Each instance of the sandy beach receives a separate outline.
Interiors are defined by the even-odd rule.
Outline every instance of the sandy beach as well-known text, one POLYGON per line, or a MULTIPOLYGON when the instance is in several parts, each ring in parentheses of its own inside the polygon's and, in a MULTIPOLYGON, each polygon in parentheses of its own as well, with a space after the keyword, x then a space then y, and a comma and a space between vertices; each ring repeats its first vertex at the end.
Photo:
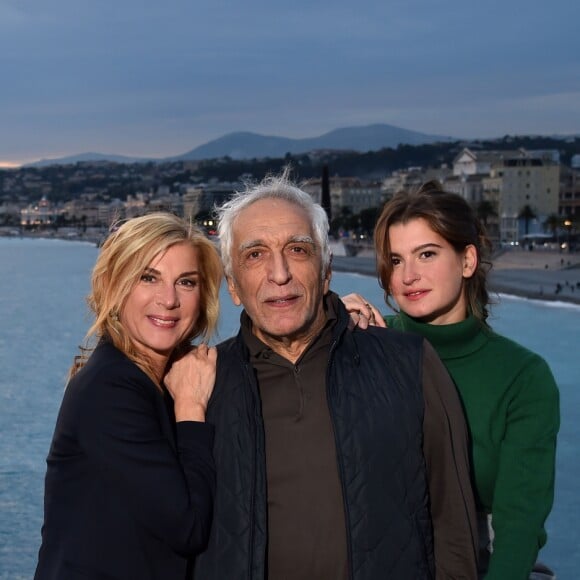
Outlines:
MULTIPOLYGON (((580 304, 580 253, 563 253, 540 250, 529 251, 518 248, 512 248, 504 251, 495 257, 489 278, 491 292, 525 297, 533 299, 570 302, 580 304)), ((352 272, 376 277, 375 257, 371 255, 349 257, 339 256, 333 257, 333 271, 352 272)))

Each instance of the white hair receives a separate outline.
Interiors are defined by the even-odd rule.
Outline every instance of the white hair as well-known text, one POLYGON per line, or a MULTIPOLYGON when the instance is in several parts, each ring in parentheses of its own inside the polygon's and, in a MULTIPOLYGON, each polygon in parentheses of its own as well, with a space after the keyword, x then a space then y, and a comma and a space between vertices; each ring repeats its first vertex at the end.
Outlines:
MULTIPOLYGON (((303 191, 289 180, 289 168, 285 168, 280 176, 268 176, 256 185, 247 185, 244 191, 236 192, 232 198, 216 209, 216 213, 219 221, 218 230, 222 260, 226 276, 232 276, 232 260, 233 228, 235 221, 242 211, 258 201, 265 199, 281 199, 297 206, 305 211, 309 217, 313 231, 315 244, 320 248, 322 265, 322 276, 326 275, 331 263, 331 254, 328 237, 329 227, 328 218, 325 211, 319 204, 315 203, 309 194, 303 191)), ((266 221, 267 216, 263 216, 266 221)))

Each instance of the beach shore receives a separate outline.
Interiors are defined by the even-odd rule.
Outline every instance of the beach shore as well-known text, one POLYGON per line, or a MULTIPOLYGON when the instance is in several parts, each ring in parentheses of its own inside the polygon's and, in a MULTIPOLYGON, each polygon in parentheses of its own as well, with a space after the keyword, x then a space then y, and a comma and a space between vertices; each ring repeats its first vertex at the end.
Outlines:
MULTIPOLYGON (((495 257, 489 277, 489 287, 492 293, 513 295, 537 300, 560 301, 580 304, 580 253, 561 253, 554 251, 535 250, 531 251, 515 248, 504 251, 495 257)), ((334 256, 332 266, 334 271, 351 272, 376 277, 376 266, 374 254, 366 254, 359 256, 334 256)))
MULTIPOLYGON (((517 247, 503 250, 494 257, 489 277, 489 289, 492 293, 517 296, 538 300, 568 302, 580 305, 580 252, 570 253, 535 249, 531 251, 517 247)), ((374 252, 368 248, 355 256, 333 255, 332 270, 339 272, 347 272, 376 277, 376 264, 374 252)), ((103 237, 92 232, 81 237, 58 236, 58 235, 48 236, 42 233, 27 234, 23 237, 52 237, 74 241, 87 241, 94 243, 103 237)), ((0 234, 9 235, 0 229, 0 234)))

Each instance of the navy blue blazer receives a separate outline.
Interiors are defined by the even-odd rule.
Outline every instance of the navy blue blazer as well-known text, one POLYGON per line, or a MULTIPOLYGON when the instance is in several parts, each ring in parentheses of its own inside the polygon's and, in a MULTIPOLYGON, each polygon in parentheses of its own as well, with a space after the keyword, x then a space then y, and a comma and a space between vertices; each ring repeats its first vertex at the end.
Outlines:
POLYGON ((190 578, 194 555, 205 547, 210 529, 215 483, 215 469, 212 457, 213 427, 201 422, 174 422, 172 399, 168 394, 163 395, 147 375, 110 343, 101 341, 86 364, 70 382, 65 391, 47 461, 42 538, 35 580, 116 579, 158 579, 169 580, 190 578))

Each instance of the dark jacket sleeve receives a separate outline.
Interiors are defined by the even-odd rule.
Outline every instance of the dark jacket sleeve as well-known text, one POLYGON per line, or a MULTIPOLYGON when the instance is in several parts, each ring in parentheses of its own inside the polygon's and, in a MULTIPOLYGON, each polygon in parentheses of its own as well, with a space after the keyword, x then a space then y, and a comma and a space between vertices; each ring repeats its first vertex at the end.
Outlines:
POLYGON ((434 537, 434 547, 437 579, 477 579, 477 531, 475 502, 470 479, 469 445, 467 428, 459 397, 451 378, 431 345, 424 340, 423 371, 423 388, 425 404, 424 427, 424 453, 426 462, 434 537))
POLYGON ((90 383, 79 386, 77 400, 79 445, 90 459, 92 465, 109 484, 109 488, 119 493, 137 523, 172 547, 176 552, 187 555, 198 552, 205 546, 209 534, 215 486, 215 469, 211 453, 213 442, 213 426, 198 422, 181 422, 175 425, 169 418, 161 392, 134 364, 127 362, 106 367, 91 377, 90 383))

